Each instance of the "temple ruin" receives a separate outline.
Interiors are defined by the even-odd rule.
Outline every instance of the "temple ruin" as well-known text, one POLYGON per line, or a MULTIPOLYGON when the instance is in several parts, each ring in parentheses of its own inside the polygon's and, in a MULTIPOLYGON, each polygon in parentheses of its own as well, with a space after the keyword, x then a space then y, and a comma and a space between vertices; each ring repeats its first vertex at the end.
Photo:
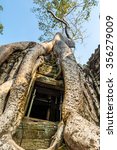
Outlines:
MULTIPOLYGON (((64 71, 61 67, 58 58, 53 50, 52 52, 44 56, 44 64, 43 62, 38 66, 36 68, 32 76, 28 74, 26 75, 27 80, 29 80, 29 84, 28 84, 25 96, 24 113, 20 123, 13 134, 13 140, 21 147, 26 150, 46 149, 50 147, 55 134, 58 128, 58 124, 63 120, 67 126, 67 116, 62 109, 66 105, 64 102, 65 94, 66 90, 65 85, 66 80, 64 78, 64 71)), ((89 61, 84 65, 76 64, 79 71, 78 76, 83 96, 82 98, 84 102, 83 111, 80 108, 81 116, 93 124, 97 127, 99 127, 100 121, 99 123, 100 117, 99 107, 100 99, 99 101, 100 95, 99 91, 100 83, 100 45, 98 47, 89 59, 89 61)), ((32 48, 34 43, 31 44, 33 45, 29 45, 24 48, 23 44, 21 49, 20 47, 13 51, 5 60, 0 62, 0 85, 2 85, 6 82, 16 78, 21 64, 28 53, 28 49, 32 48), (22 49, 24 50, 19 50, 22 49)), ((11 87, 11 91, 9 90, 5 93, 0 95, 0 115, 2 116, 6 110, 8 100, 10 93, 14 87, 11 87)), ((67 142, 67 140, 72 142, 72 139, 67 139, 65 134, 64 135, 61 143, 55 150, 77 150, 78 147, 75 148, 75 145, 70 146, 67 142)), ((79 150, 91 149, 92 150, 96 150, 96 147, 91 148, 87 146, 83 149, 83 146, 79 146, 79 150)), ((92 138, 92 142, 90 139, 90 145, 94 145, 95 142, 92 138)), ((7 84, 4 89, 7 90, 7 84)), ((1 132, 0 136, 5 132, 1 132)), ((8 131, 12 130, 10 127, 8 131)), ((77 109, 77 105, 76 107, 73 109, 77 109)), ((66 107, 65 111, 68 108, 66 107)), ((4 131, 7 132, 7 129, 4 131)), ((23 106, 19 106, 23 108, 23 106)), ((0 48, 3 49, 3 47, 0 48)))

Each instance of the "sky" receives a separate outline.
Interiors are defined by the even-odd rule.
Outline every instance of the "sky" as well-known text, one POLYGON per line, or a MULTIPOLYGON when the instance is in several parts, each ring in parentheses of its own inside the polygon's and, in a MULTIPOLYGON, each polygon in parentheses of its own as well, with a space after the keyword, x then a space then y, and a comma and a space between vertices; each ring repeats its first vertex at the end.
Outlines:
MULTIPOLYGON (((0 4, 2 5, 4 10, 0 14, 0 21, 4 26, 4 28, 3 35, 0 35, 0 45, 9 44, 7 43, 12 43, 20 41, 32 41, 39 42, 38 40, 39 36, 41 33, 38 28, 38 21, 35 15, 31 10, 33 6, 33 0, 17 0, 19 1, 13 0, 0 0, 0 4)), ((76 42, 76 47, 74 53, 77 61, 81 63, 81 64, 85 64, 87 62, 91 55, 93 53, 100 43, 99 42, 99 6, 93 8, 92 11, 90 20, 86 23, 84 25, 84 29, 86 29, 86 33, 85 33, 87 37, 84 40, 82 44, 78 42, 77 44, 76 42)))

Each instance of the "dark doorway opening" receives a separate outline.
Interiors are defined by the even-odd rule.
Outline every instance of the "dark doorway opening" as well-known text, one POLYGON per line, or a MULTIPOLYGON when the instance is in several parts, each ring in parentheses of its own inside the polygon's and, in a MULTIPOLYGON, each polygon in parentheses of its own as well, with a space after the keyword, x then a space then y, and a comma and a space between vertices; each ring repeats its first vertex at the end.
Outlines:
POLYGON ((48 85, 37 82, 36 82, 34 86, 34 87, 29 103, 26 113, 26 116, 30 117, 35 118, 46 120, 53 121, 53 122, 60 121, 61 119, 61 110, 63 98, 63 90, 57 89, 54 88, 56 87, 48 86, 48 85))

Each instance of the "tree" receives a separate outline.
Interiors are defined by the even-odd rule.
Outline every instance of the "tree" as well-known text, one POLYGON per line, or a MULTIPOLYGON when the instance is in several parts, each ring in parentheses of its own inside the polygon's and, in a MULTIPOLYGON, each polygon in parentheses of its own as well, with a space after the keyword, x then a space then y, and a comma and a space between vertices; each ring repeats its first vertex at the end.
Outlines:
MULTIPOLYGON (((3 30, 3 26, 0 22, 0 34, 2 34, 3 30)), ((3 8, 0 4, 0 11, 4 10, 3 9, 3 8)))
MULTIPOLYGON (((75 150, 79 149, 84 150, 99 150, 99 101, 97 96, 97 92, 94 87, 90 85, 90 83, 85 76, 83 69, 78 65, 76 61, 73 53, 71 49, 71 42, 69 45, 69 39, 65 38, 58 32, 51 41, 39 44, 34 42, 22 42, 6 45, 0 47, 0 109, 0 149, 7 150, 7 149, 14 150, 24 150, 13 141, 12 136, 14 134, 24 115, 27 93, 29 87, 32 80, 36 74, 37 69, 44 61, 43 57, 49 53, 53 51, 56 53, 57 59, 61 60, 60 64, 62 68, 65 86, 65 93, 63 102, 62 113, 62 119, 58 127, 58 129, 50 146, 47 150, 57 150, 61 143, 63 138, 64 138, 66 144, 69 146, 70 150, 75 150)), ((92 83, 95 85, 95 82, 92 83)))
POLYGON ((89 19, 92 7, 96 5, 98 1, 94 0, 52 0, 48 1, 44 0, 34 0, 34 3, 37 5, 33 8, 33 12, 35 12, 38 19, 39 29, 44 33, 40 36, 39 40, 41 40, 41 41, 45 39, 47 40, 47 37, 51 39, 51 38, 57 31, 63 33, 67 33, 67 35, 74 40, 78 40, 78 39, 82 40, 84 35, 83 34, 82 24, 89 19), (66 31, 65 29, 67 29, 67 32, 66 31), (69 30, 69 34, 68 32, 69 30))
MULTIPOLYGON (((44 63, 44 57, 49 54, 53 52, 55 53, 56 59, 57 64, 61 67, 60 71, 62 71, 65 87, 64 98, 62 106, 62 119, 58 126, 58 129, 51 143, 49 148, 46 150, 57 150, 61 144, 63 139, 68 146, 70 150, 99 150, 99 115, 100 117, 99 108, 99 91, 95 89, 96 83, 92 80, 91 76, 86 75, 83 69, 76 61, 73 53, 71 48, 74 48, 74 43, 73 38, 80 38, 82 37, 78 34, 82 31, 80 29, 75 36, 75 28, 77 32, 80 27, 81 23, 89 18, 92 6, 96 3, 94 0, 89 1, 87 0, 83 0, 80 4, 78 1, 62 0, 53 0, 48 2, 45 0, 35 0, 34 3, 39 4, 39 8, 36 8, 36 11, 38 11, 40 16, 39 27, 43 30, 45 35, 52 34, 59 28, 63 29, 65 34, 61 33, 56 33, 53 39, 39 44, 35 42, 20 42, 7 45, 0 46, 0 149, 7 150, 25 150, 15 143, 12 137, 21 121, 24 116, 26 100, 28 93, 30 85, 36 76, 36 72, 38 67, 44 63), (70 25, 73 25, 72 31, 69 35, 68 30, 70 25), (72 13, 75 13, 76 17, 72 21, 72 13), (76 21, 78 24, 78 29, 77 28, 76 21), (69 15, 70 20, 67 19, 69 15), (47 21, 44 23, 45 19, 47 21)), ((41 39, 44 37, 42 35, 41 39)))

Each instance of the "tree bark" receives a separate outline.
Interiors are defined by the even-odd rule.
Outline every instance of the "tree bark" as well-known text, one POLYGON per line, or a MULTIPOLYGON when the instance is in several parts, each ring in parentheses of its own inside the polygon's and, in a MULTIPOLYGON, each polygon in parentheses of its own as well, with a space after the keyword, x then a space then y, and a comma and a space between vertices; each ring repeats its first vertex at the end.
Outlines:
POLYGON ((10 90, 11 87, 13 83, 13 80, 10 80, 4 83, 5 84, 0 85, 0 117, 3 112, 5 105, 5 100, 7 95, 10 90))
POLYGON ((29 48, 29 43, 32 43, 30 42, 17 42, 19 43, 15 43, 1 46, 0 49, 0 66, 14 51, 19 50, 23 50, 27 48, 28 46, 29 48))
POLYGON ((62 143, 63 141, 63 137, 64 125, 63 121, 61 121, 58 126, 58 129, 56 133, 53 137, 49 148, 47 149, 37 149, 40 150, 57 150, 62 143))
MULTIPOLYGON (((12 135, 15 131, 15 130, 21 121, 21 120, 23 116, 26 99, 25 100, 26 93, 28 89, 29 84, 31 79, 32 73, 33 68, 39 55, 43 55, 45 52, 45 50, 41 45, 37 44, 34 48, 29 48, 29 49, 21 65, 16 77, 15 81, 14 81, 10 90, 10 95, 9 93, 8 101, 3 114, 0 117, 0 134, 2 146, 4 145, 2 142, 3 137, 9 140, 8 136, 4 136, 6 133, 6 135, 8 134, 12 135)), ((11 147, 15 147, 12 145, 10 147, 11 150, 11 147)), ((7 145, 8 147, 8 142, 7 145)), ((3 94, 2 92, 1 94, 3 94)))
POLYGON ((99 127, 96 125, 99 121, 96 112, 94 111, 94 107, 92 102, 94 99, 88 95, 88 100, 90 104, 91 109, 88 108, 86 102, 85 103, 86 98, 84 97, 82 87, 81 89, 81 84, 82 80, 81 80, 80 76, 82 76, 79 69, 72 51, 63 41, 57 41, 54 47, 54 50, 58 53, 59 59, 60 59, 63 72, 64 79, 65 85, 65 91, 63 104, 62 111, 62 118, 65 124, 64 138, 67 145, 69 145, 71 150, 79 149, 84 150, 86 149, 95 150, 99 149, 99 127), (90 141, 94 141, 92 145, 90 141), (89 137, 86 135, 91 134, 89 137), (70 131, 67 130, 69 129, 70 131), (89 128, 89 133, 88 131, 89 128), (81 138, 78 137, 80 136, 81 138))
POLYGON ((71 150, 98 150, 99 148, 99 127, 90 122, 77 113, 75 112, 73 113, 68 117, 65 128, 64 133, 64 138, 67 144, 71 150))
POLYGON ((12 150, 24 150, 20 147, 12 140, 12 135, 15 131, 17 127, 20 123, 22 119, 24 112, 26 100, 26 96, 31 79, 34 73, 37 69, 39 65, 41 65, 44 61, 43 57, 39 56, 44 55, 54 50, 55 51, 60 62, 63 74, 65 85, 65 90, 63 103, 62 110, 62 119, 63 123, 61 123, 58 127, 57 133, 55 134, 54 139, 48 150, 56 150, 61 143, 63 136, 66 143, 71 150, 75 150, 79 149, 84 150, 95 150, 99 149, 99 127, 97 126, 99 123, 99 104, 95 93, 91 92, 94 90, 90 85, 84 76, 83 70, 79 68, 72 51, 70 48, 75 44, 69 39, 65 38, 59 33, 57 33, 54 38, 54 39, 48 42, 45 42, 40 45, 34 42, 24 42, 2 46, 0 48, 0 63, 1 67, 0 82, 0 104, 2 104, 0 109, 0 149, 7 150, 7 149, 12 150), (21 54, 17 61, 12 61, 12 57, 16 58, 16 54, 18 50, 21 54), (9 65, 9 60, 12 65, 9 65), (6 90, 3 89, 7 86, 6 90), (65 131, 63 129, 65 125, 65 131))

